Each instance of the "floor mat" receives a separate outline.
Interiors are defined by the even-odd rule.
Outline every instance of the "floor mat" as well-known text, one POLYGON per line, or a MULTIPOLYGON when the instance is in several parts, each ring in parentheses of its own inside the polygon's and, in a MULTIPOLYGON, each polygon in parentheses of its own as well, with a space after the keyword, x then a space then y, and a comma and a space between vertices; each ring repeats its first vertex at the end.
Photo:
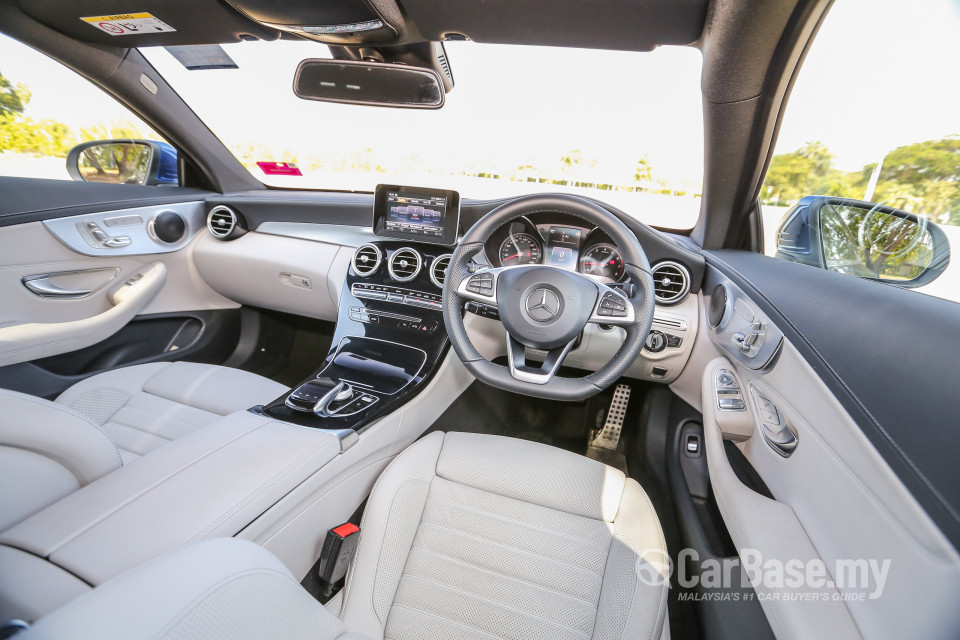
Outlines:
POLYGON ((568 402, 535 398, 501 390, 476 381, 437 419, 429 431, 452 431, 501 435, 539 442, 568 450, 583 455, 587 448, 589 431, 602 425, 602 418, 598 418, 598 414, 607 410, 612 392, 606 392, 584 401, 568 402))

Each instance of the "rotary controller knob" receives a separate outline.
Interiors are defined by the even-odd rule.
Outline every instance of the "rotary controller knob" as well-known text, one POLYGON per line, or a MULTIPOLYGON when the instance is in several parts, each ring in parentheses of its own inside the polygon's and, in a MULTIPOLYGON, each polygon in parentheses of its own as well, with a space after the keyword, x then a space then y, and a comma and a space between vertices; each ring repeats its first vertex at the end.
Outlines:
POLYGON ((657 330, 652 330, 648 335, 645 344, 645 349, 649 352, 654 353, 658 353, 664 350, 667 345, 667 339, 665 334, 657 330))

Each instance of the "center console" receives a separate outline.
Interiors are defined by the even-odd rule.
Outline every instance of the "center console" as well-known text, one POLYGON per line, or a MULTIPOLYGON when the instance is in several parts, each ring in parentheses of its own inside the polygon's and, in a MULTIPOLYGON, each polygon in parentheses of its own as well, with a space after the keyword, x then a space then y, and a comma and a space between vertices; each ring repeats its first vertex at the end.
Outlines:
POLYGON ((439 366, 449 345, 442 318, 442 284, 451 255, 449 246, 456 243, 459 214, 459 196, 451 191, 382 185, 377 188, 373 227, 376 234, 388 239, 361 245, 355 253, 341 293, 335 336, 331 348, 316 371, 286 395, 252 411, 286 422, 336 432, 347 447, 359 431, 380 417, 394 411, 422 388, 439 366))

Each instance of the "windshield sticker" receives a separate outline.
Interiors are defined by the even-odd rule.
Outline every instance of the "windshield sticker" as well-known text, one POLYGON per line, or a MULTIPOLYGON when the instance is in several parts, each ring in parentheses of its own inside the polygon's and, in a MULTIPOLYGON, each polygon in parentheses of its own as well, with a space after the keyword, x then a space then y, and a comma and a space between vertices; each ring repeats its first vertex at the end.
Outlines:
POLYGON ((199 45, 169 46, 164 48, 187 69, 191 71, 200 70, 227 69, 236 69, 240 68, 220 45, 199 45))
POLYGON ((286 162, 274 162, 260 161, 255 164, 267 175, 298 176, 302 176, 302 173, 295 163, 286 162))
POLYGON ((149 13, 141 12, 142 13, 120 14, 103 16, 85 17, 79 19, 106 33, 113 36, 138 35, 161 32, 175 32, 175 29, 149 13))

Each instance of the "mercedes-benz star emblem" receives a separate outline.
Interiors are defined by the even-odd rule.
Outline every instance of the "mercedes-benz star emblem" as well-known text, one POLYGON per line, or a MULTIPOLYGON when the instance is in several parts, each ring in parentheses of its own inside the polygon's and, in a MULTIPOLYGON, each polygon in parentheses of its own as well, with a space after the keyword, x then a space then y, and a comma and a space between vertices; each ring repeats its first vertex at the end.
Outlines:
POLYGON ((560 309, 560 300, 556 293, 546 288, 540 288, 529 294, 526 300, 526 309, 531 318, 540 322, 545 322, 554 318, 558 313, 560 309))

